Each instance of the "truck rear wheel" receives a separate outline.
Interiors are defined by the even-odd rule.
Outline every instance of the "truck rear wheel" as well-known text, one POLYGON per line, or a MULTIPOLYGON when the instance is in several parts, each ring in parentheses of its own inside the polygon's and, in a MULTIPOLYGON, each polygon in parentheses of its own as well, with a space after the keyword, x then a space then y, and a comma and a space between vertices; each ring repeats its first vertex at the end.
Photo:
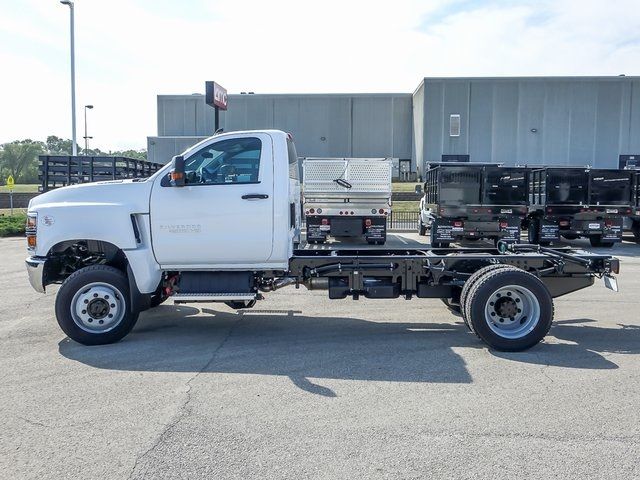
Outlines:
POLYGON ((469 301, 468 303, 469 293, 478 281, 480 279, 487 273, 500 269, 508 269, 517 270, 517 268, 506 264, 492 264, 494 265, 489 265, 482 268, 473 273, 465 282, 460 295, 460 300, 461 312, 465 325, 473 332, 472 326, 468 320, 470 314, 468 313, 469 301))
POLYGON ((97 345, 113 343, 120 340, 129 333, 137 321, 138 313, 132 311, 127 277, 124 273, 112 267, 104 265, 94 265, 80 269, 67 278, 58 291, 55 304, 56 318, 61 328, 68 337, 77 342, 86 345, 97 345))
POLYGON ((609 248, 613 247, 614 243, 615 242, 607 241, 603 241, 601 235, 593 235, 588 238, 592 247, 598 247, 609 248))
POLYGON ((636 243, 640 243, 640 221, 634 221, 632 225, 632 230, 634 237, 634 239, 636 243))
POLYGON ((520 351, 525 350, 539 343, 547 334, 552 324, 554 310, 552 297, 546 287, 539 278, 523 270, 511 269, 499 269, 486 273, 477 281, 468 294, 468 319, 477 335, 492 348, 502 351, 520 351))
POLYGON ((527 231, 528 243, 531 244, 539 244, 539 221, 536 219, 532 219, 529 223, 527 231))

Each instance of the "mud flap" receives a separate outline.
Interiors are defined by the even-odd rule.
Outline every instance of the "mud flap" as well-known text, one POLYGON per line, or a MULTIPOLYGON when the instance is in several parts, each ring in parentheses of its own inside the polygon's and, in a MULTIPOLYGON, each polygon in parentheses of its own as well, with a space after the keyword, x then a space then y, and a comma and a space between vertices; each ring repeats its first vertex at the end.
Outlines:
POLYGON ((558 224, 554 222, 547 221, 543 219, 540 221, 539 240, 543 242, 551 242, 560 240, 559 229, 558 224))

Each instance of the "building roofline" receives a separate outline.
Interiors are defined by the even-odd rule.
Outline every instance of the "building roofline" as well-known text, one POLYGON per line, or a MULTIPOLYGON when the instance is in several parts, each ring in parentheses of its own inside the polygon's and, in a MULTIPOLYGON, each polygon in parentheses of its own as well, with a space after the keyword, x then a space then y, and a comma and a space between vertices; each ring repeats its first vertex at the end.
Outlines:
POLYGON ((613 81, 636 80, 640 80, 640 76, 611 75, 609 76, 509 76, 487 77, 424 77, 418 88, 424 83, 431 81, 489 81, 516 81, 520 80, 533 81, 613 81))

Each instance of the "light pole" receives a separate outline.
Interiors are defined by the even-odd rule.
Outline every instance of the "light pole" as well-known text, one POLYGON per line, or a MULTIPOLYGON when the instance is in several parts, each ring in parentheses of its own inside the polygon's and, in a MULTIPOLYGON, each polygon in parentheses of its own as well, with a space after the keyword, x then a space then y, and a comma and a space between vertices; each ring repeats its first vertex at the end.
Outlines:
POLYGON ((70 9, 70 38, 71 60, 71 99, 72 121, 72 155, 77 155, 76 132, 75 88, 75 54, 74 31, 74 3, 70 0, 60 0, 60 4, 67 5, 70 9))
POLYGON ((93 109, 93 105, 85 105, 84 108, 84 137, 83 137, 85 141, 85 150, 84 154, 87 155, 88 147, 88 139, 92 139, 93 137, 92 136, 88 136, 87 129, 87 110, 89 109, 93 109))

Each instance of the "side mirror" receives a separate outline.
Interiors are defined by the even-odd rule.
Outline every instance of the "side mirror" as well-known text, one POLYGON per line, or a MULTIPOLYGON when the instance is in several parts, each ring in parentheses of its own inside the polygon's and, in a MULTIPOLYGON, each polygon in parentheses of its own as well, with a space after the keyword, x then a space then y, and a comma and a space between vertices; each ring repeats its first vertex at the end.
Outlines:
POLYGON ((181 187, 185 186, 185 165, 184 158, 182 155, 178 155, 172 158, 173 167, 169 174, 171 186, 176 187, 181 187))
POLYGON ((415 186, 415 193, 421 195, 423 193, 422 190, 422 185, 419 184, 415 186))

